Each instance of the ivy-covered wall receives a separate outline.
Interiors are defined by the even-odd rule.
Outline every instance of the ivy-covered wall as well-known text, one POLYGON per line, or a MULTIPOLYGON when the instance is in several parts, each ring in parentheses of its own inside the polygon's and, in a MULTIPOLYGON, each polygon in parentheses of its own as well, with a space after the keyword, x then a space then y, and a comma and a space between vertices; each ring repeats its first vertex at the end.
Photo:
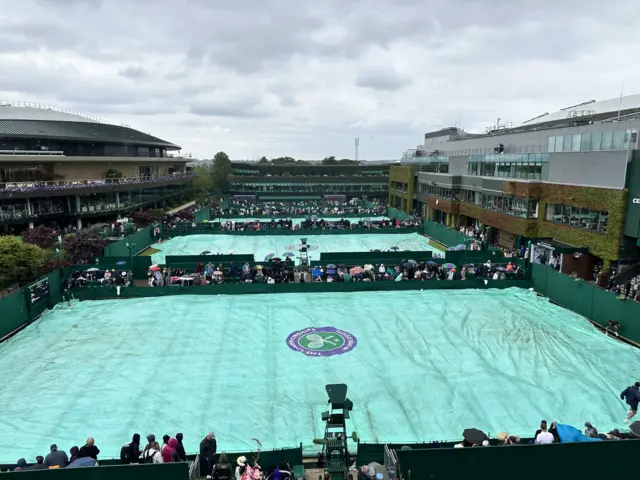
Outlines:
POLYGON ((589 248, 590 253, 603 259, 607 263, 618 258, 621 236, 624 225, 626 206, 626 191, 588 187, 582 187, 562 185, 543 184, 539 206, 538 225, 538 237, 551 237, 555 240, 577 246, 583 246, 589 248), (545 220, 546 205, 555 203, 609 212, 607 233, 598 233, 584 229, 561 225, 545 220))

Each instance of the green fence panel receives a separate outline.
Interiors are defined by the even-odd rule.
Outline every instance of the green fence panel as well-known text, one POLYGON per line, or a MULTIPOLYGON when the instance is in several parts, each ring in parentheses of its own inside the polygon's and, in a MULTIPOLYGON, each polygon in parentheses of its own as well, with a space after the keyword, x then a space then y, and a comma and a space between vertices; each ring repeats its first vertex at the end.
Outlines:
POLYGON ((0 340, 4 337, 20 327, 27 324, 31 321, 30 308, 30 300, 27 299, 27 289, 23 288, 9 295, 0 299, 0 340))
POLYGON ((197 210, 194 215, 194 218, 195 222, 202 222, 211 220, 211 210, 210 206, 206 206, 201 209, 197 210))
POLYGON ((640 344, 640 303, 632 301, 631 299, 621 300, 616 297, 616 295, 597 287, 591 287, 593 290, 592 313, 590 318, 601 325, 605 326, 609 320, 615 320, 620 322, 620 331, 621 335, 640 344))
POLYGON ((620 300, 613 294, 596 286, 581 280, 576 280, 547 266, 536 264, 531 265, 533 287, 539 293, 547 297, 552 301, 603 326, 607 324, 608 320, 613 320, 620 323, 620 335, 635 342, 640 344, 640 304, 629 299, 625 300, 620 300))
POLYGON ((3 473, 7 478, 29 480, 189 480, 189 464, 185 462, 178 463, 101 466, 96 467, 72 468, 45 470, 27 470, 3 473))
POLYGON ((157 241, 158 237, 154 237, 153 233, 154 227, 152 226, 148 226, 128 236, 121 240, 116 241, 105 247, 103 257, 129 257, 129 249, 126 244, 135 244, 135 248, 132 250, 134 255, 140 252, 157 241))
POLYGON ((434 445, 431 443, 418 443, 414 442, 402 443, 369 443, 359 442, 357 448, 357 464, 361 466, 363 465, 367 465, 373 462, 377 462, 384 465, 384 448, 387 444, 391 450, 398 450, 405 446, 415 449, 427 448, 430 445, 434 445))
POLYGON ((552 466, 551 478, 576 478, 576 472, 583 472, 577 476, 592 479, 625 478, 635 468, 637 453, 640 449, 640 440, 627 440, 579 443, 564 443, 544 445, 519 445, 478 448, 451 448, 402 451, 396 450, 402 479, 459 480, 494 478, 502 472, 510 478, 520 480, 539 480, 541 465, 552 466), (594 460, 585 464, 585 458, 594 460))
MULTIPOLYGON (((472 280, 434 281, 404 281, 400 282, 388 281, 366 282, 322 282, 273 284, 259 283, 227 283, 219 285, 194 286, 190 287, 174 286, 143 288, 122 288, 120 298, 136 298, 175 295, 257 294, 280 293, 329 293, 356 291, 391 291, 414 290, 440 290, 509 288, 513 287, 524 288, 530 288, 532 284, 530 280, 525 279, 511 280, 489 280, 486 284, 481 280, 472 280)), ((88 300, 117 298, 116 289, 99 286, 73 289, 73 295, 80 300, 88 300)))
POLYGON ((467 237, 455 229, 439 223, 427 220, 423 221, 424 234, 435 240, 437 242, 447 247, 451 247, 471 241, 471 237, 467 237))
POLYGON ((391 251, 389 252, 325 252, 320 254, 320 261, 330 263, 336 263, 337 260, 341 259, 348 258, 357 263, 380 263, 379 259, 383 257, 398 260, 406 259, 425 260, 430 260, 433 255, 431 251, 391 251))
POLYGON ((405 212, 392 207, 389 207, 387 211, 387 216, 390 218, 395 218, 401 221, 407 220, 412 218, 413 217, 409 214, 405 212))
POLYGON ((169 255, 165 257, 165 262, 168 266, 172 266, 175 263, 193 263, 195 268, 200 261, 204 264, 210 262, 215 265, 219 263, 227 263, 232 261, 236 264, 248 262, 254 262, 254 254, 243 254, 233 255, 225 254, 223 255, 169 255))
MULTIPOLYGON (((204 232, 209 234, 222 235, 256 236, 277 235, 282 235, 302 237, 313 235, 342 235, 365 234, 398 234, 421 233, 423 231, 416 228, 392 228, 366 229, 351 229, 347 230, 335 229, 320 229, 298 230, 276 229, 271 229, 256 231, 252 230, 248 231, 233 231, 217 230, 204 232)), ((201 231, 181 231, 170 229, 161 233, 159 238, 163 239, 167 239, 175 237, 200 234, 204 233, 201 231)))
POLYGON ((61 282, 60 274, 57 270, 46 276, 49 283, 49 294, 47 300, 47 308, 51 309, 61 301, 62 297, 61 282))
POLYGON ((493 263, 506 263, 510 262, 514 263, 519 259, 504 256, 503 252, 499 251, 486 251, 471 250, 467 251, 447 251, 445 254, 446 261, 459 265, 467 263, 480 264, 486 263, 489 259, 493 263))

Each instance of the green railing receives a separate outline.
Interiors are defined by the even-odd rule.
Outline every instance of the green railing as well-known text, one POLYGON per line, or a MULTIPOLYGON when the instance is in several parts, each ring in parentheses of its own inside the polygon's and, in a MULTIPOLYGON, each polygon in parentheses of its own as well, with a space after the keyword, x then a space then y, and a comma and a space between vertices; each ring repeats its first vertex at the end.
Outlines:
POLYGON ((94 467, 57 469, 51 470, 26 470, 15 472, 1 473, 8 478, 28 480, 189 480, 189 464, 185 462, 178 463, 127 465, 109 465, 94 467))
POLYGON ((480 289, 520 287, 518 288, 530 288, 532 284, 530 280, 525 279, 511 280, 490 280, 486 283, 478 278, 467 280, 437 281, 403 281, 399 282, 391 281, 361 282, 318 282, 273 284, 259 283, 226 283, 218 285, 192 286, 185 287, 179 286, 171 286, 147 288, 123 288, 119 297, 114 288, 102 287, 86 287, 73 290, 75 298, 81 300, 90 300, 116 298, 129 298, 158 297, 170 295, 223 295, 285 293, 331 293, 361 291, 438 290, 480 289))
POLYGON ((619 300, 616 295, 584 281, 575 279, 567 275, 560 273, 549 267, 537 264, 532 264, 532 277, 534 289, 552 301, 570 310, 594 321, 602 326, 606 326, 608 320, 614 320, 620 323, 620 335, 640 344, 640 304, 630 299, 624 300, 619 300))
POLYGON ((555 479, 576 477, 577 472, 583 472, 577 476, 590 479, 604 479, 627 478, 630 472, 635 471, 637 454, 640 449, 640 440, 625 440, 579 443, 557 443, 546 445, 522 445, 494 446, 486 448, 435 448, 415 450, 396 450, 401 478, 417 480, 427 479, 442 480, 467 480, 471 478, 486 479, 498 477, 497 469, 507 476, 521 480, 537 480, 540 476, 540 465, 552 466, 549 477, 555 479))
POLYGON ((197 210, 194 215, 194 218, 195 222, 201 222, 210 221, 211 219, 211 207, 207 205, 201 209, 197 210))
POLYGON ((169 267, 177 263, 191 263, 195 265, 201 262, 205 265, 210 262, 214 265, 221 263, 227 263, 233 261, 236 265, 240 265, 246 262, 254 262, 254 254, 223 255, 169 255, 165 257, 165 262, 169 267))

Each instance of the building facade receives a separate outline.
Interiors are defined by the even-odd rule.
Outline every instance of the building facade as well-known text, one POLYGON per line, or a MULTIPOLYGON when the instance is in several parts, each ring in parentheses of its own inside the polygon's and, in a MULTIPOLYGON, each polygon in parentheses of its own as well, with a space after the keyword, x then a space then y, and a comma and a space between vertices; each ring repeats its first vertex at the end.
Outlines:
MULTIPOLYGON (((394 178, 397 170, 411 166, 415 171, 415 193, 408 209, 419 211, 426 219, 443 223, 456 228, 463 226, 483 226, 491 242, 507 248, 515 248, 532 238, 547 238, 561 243, 588 249, 591 256, 607 265, 615 261, 631 262, 639 259, 638 240, 640 233, 640 160, 638 146, 638 131, 640 127, 640 94, 601 102, 592 102, 533 119, 515 128, 506 128, 499 125, 480 135, 474 135, 452 128, 426 134, 424 145, 404 153, 401 167, 392 167, 389 178, 394 178)), ((398 198, 390 189, 390 203, 398 203, 398 198)))
POLYGON ((359 165, 324 165, 319 163, 299 164, 273 164, 254 162, 231 162, 232 172, 228 177, 229 193, 234 196, 254 196, 262 200, 311 199, 333 198, 338 197, 376 199, 386 201, 388 194, 390 164, 363 163, 359 165))
POLYGON ((179 150, 179 146, 128 127, 114 125, 60 109, 29 104, 1 103, 0 108, 0 220, 3 232, 16 231, 42 223, 55 222, 64 227, 71 223, 81 228, 84 222, 111 221, 136 209, 161 204, 166 201, 191 193, 194 176, 186 166, 191 159, 173 156, 170 152, 179 150))

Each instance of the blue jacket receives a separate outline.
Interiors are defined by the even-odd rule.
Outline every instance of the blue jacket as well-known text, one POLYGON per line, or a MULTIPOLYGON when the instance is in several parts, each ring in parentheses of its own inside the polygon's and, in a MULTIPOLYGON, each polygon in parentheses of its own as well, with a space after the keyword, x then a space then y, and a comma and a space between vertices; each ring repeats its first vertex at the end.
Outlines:
POLYGON ((640 401, 640 391, 636 386, 632 385, 623 390, 620 395, 620 398, 625 400, 628 405, 637 405, 640 401))

